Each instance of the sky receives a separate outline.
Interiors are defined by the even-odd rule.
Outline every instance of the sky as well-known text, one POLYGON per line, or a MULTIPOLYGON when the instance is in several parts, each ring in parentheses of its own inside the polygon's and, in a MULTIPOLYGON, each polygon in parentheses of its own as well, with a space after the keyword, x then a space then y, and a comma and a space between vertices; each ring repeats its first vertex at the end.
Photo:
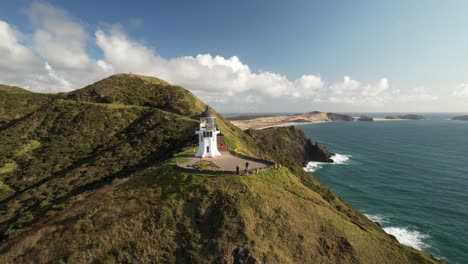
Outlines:
POLYGON ((248 1, 115 1, 102 0, 58 1, 0 0, 0 83, 19 86, 36 92, 51 93, 75 90, 116 73, 135 73, 157 77, 186 88, 221 112, 306 112, 315 110, 341 112, 468 112, 468 0, 369 1, 268 1, 264 0, 248 1))

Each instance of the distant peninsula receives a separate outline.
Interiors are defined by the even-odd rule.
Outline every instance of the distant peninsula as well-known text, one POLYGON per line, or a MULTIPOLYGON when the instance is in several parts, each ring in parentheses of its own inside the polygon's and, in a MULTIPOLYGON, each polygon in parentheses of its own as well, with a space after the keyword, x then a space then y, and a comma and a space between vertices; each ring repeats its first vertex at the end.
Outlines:
POLYGON ((285 115, 276 116, 272 115, 264 115, 260 116, 256 115, 244 115, 232 117, 228 118, 232 123, 243 130, 250 129, 248 128, 257 129, 262 129, 271 127, 284 126, 294 125, 300 123, 318 122, 337 121, 353 121, 356 119, 351 116, 336 113, 328 112, 313 111, 313 112, 285 115))
POLYGON ((384 119, 391 120, 420 120, 425 119, 425 117, 421 115, 409 114, 405 115, 395 116, 385 116, 384 119))
POLYGON ((461 116, 457 116, 452 118, 452 120, 457 120, 468 121, 468 115, 463 115, 461 116))
POLYGON ((296 125, 300 123, 311 123, 337 121, 376 121, 399 120, 421 120, 425 118, 424 116, 415 114, 397 115, 391 115, 383 117, 358 116, 354 117, 349 115, 327 112, 315 111, 311 112, 286 115, 271 115, 267 114, 261 115, 249 115, 249 114, 230 117, 226 118, 229 120, 235 125, 243 130, 250 129, 263 129, 272 127, 296 125))

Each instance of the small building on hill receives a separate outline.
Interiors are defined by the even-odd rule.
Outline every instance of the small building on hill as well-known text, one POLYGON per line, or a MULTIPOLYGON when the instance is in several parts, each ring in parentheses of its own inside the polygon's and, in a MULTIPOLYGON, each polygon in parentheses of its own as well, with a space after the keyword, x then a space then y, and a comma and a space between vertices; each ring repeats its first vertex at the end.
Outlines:
POLYGON ((205 111, 200 115, 200 126, 198 131, 195 133, 199 135, 199 147, 198 151, 196 155, 198 157, 217 157, 222 156, 218 149, 217 144, 217 138, 220 132, 216 124, 216 115, 214 111, 208 106, 207 106, 205 111))

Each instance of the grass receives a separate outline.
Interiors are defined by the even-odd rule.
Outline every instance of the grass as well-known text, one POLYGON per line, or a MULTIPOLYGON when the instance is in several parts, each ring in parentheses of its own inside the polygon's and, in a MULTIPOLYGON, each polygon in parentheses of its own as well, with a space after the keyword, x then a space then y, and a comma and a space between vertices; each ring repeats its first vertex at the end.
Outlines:
MULTIPOLYGON (((262 171, 260 174, 241 177, 233 175, 221 175, 217 176, 179 171, 169 161, 157 167, 153 172, 138 177, 104 196, 88 202, 84 208, 72 213, 81 217, 71 218, 70 212, 55 220, 51 225, 73 221, 59 229, 39 236, 35 242, 42 247, 32 247, 17 259, 22 262, 31 258, 41 262, 60 257, 69 262, 102 262, 109 260, 116 262, 129 262, 137 260, 141 262, 198 263, 211 263, 221 256, 232 263, 231 253, 238 245, 248 249, 255 259, 268 263, 308 263, 311 259, 320 263, 351 263, 378 260, 382 263, 430 263, 428 255, 399 244, 363 216, 353 220, 341 213, 320 195, 303 184, 301 180, 288 169, 262 171), (354 223, 359 222, 365 230, 354 223)), ((15 256, 16 248, 7 253, 15 256)))
POLYGON ((237 149, 237 143, 235 139, 228 137, 224 137, 226 143, 229 149, 229 150, 236 151, 237 149))
POLYGON ((8 86, 4 85, 0 85, 0 120, 0 124, 16 119, 20 118, 38 109, 45 104, 50 101, 53 96, 51 95, 33 93, 23 89, 16 87, 8 86))
POLYGON ((16 162, 12 161, 6 163, 1 167, 0 168, 0 174, 4 174, 12 172, 16 170, 18 166, 17 166, 16 162))
POLYGON ((9 197, 13 192, 14 194, 14 190, 12 189, 7 185, 1 181, 0 182, 0 201, 3 201, 5 198, 9 197))
POLYGON ((90 219, 99 212, 100 209, 98 208, 87 208, 83 214, 81 215, 81 219, 90 219))
POLYGON ((218 170, 219 168, 219 167, 215 165, 212 161, 204 160, 200 160, 202 161, 198 161, 194 164, 194 168, 200 170, 218 170))
POLYGON ((174 154, 173 158, 172 159, 174 163, 185 163, 189 161, 190 160, 186 157, 195 155, 196 152, 198 148, 197 146, 193 146, 193 147, 186 148, 186 149, 178 153, 174 154))
POLYGON ((36 150, 41 147, 41 142, 40 142, 36 140, 30 140, 19 148, 16 152, 16 156, 20 156, 27 155, 27 154, 31 155, 34 150, 36 150))

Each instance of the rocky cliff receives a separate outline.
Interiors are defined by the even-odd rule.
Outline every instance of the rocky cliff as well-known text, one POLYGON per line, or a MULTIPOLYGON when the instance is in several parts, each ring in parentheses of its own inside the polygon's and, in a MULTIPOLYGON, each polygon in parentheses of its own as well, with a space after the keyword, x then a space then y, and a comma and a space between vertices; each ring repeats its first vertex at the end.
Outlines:
POLYGON ((301 129, 295 126, 289 127, 278 127, 259 130, 249 129, 244 131, 249 135, 257 142, 258 142, 263 149, 270 152, 280 162, 284 164, 291 164, 295 163, 301 166, 305 166, 309 161, 332 162, 331 158, 332 154, 322 145, 318 143, 312 143, 311 140, 306 137, 301 129))

